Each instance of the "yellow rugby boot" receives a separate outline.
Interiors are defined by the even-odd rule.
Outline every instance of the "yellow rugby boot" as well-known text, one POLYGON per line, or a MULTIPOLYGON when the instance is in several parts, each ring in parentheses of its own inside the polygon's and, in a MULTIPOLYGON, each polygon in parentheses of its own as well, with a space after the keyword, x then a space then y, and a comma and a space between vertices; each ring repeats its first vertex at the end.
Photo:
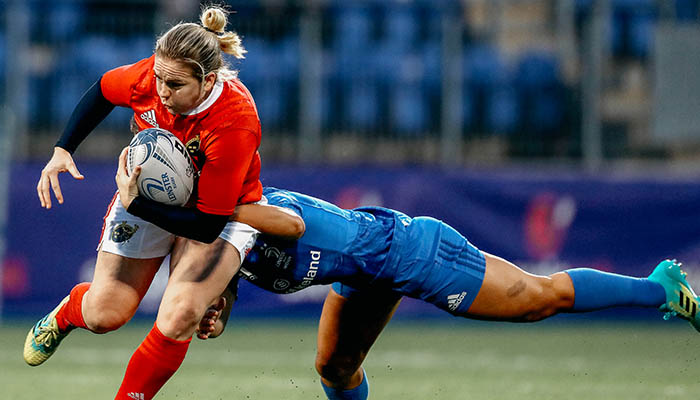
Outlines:
POLYGON ((60 332, 56 318, 56 315, 63 305, 68 302, 70 296, 66 296, 59 305, 43 318, 36 323, 30 330, 26 338, 23 352, 24 360, 31 366, 38 366, 48 359, 56 350, 61 341, 67 336, 70 331, 64 332, 60 332))
POLYGON ((681 264, 674 260, 664 260, 657 266, 648 278, 649 280, 660 284, 664 289, 666 293, 666 303, 659 308, 660 311, 665 312, 664 319, 669 319, 674 316, 687 320, 696 330, 700 332, 700 320, 699 299, 686 280, 686 273, 680 269, 681 264))

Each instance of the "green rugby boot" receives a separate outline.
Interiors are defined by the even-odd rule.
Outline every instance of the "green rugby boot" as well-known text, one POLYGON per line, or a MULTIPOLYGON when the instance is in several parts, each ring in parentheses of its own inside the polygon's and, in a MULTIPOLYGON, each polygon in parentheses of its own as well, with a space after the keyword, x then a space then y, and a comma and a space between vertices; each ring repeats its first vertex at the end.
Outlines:
POLYGON ((63 333, 59 331, 56 315, 63 305, 67 303, 70 296, 66 296, 57 307, 34 325, 30 330, 26 338, 23 352, 24 360, 31 366, 38 366, 48 359, 56 350, 61 341, 68 335, 69 331, 63 333))
POLYGON ((667 320, 674 316, 687 320, 696 330, 700 332, 699 298, 695 293, 686 280, 686 273, 680 269, 681 264, 674 260, 664 260, 657 266, 648 278, 649 280, 660 284, 664 289, 666 293, 666 303, 659 308, 660 311, 665 312, 664 319, 667 320))

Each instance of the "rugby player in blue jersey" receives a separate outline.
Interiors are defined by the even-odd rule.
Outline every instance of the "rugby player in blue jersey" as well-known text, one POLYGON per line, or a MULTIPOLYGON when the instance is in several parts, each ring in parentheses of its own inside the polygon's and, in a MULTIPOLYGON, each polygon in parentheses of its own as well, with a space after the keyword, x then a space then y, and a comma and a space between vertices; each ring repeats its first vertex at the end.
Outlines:
POLYGON ((430 217, 411 218, 400 212, 384 208, 370 207, 345 210, 322 200, 290 191, 267 188, 263 191, 269 205, 238 205, 234 218, 263 232, 246 258, 237 277, 230 283, 228 292, 216 307, 211 308, 200 324, 198 336, 203 339, 219 335, 222 331, 241 277, 262 288, 275 293, 291 293, 316 284, 334 284, 326 297, 319 325, 316 364, 323 388, 329 399, 367 399, 369 390, 367 378, 361 365, 370 348, 395 311, 402 296, 422 299, 456 316, 478 319, 510 321, 537 321, 560 312, 585 312, 620 306, 654 307, 687 320, 699 331, 698 298, 690 287, 678 263, 668 260, 661 262, 647 278, 636 278, 584 268, 571 269, 544 276, 529 274, 508 261, 481 251, 450 226, 430 217), (289 212, 279 213, 283 209, 292 211, 300 218, 290 218, 289 212), (297 241, 268 234, 300 237, 297 241))

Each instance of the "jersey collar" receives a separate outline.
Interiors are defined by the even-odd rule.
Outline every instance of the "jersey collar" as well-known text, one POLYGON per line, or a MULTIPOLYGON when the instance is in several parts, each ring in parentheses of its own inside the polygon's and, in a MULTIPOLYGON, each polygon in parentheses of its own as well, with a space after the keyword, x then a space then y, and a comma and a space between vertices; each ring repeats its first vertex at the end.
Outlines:
POLYGON ((223 91, 223 83, 218 81, 217 81, 214 86, 209 96, 198 106, 194 109, 190 111, 182 114, 185 115, 193 115, 198 114, 206 110, 212 106, 220 96, 223 91))

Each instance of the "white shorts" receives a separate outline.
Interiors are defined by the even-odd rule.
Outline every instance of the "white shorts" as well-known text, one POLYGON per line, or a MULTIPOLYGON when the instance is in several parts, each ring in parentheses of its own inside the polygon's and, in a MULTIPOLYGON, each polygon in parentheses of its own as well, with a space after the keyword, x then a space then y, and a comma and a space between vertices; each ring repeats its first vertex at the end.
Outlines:
MULTIPOLYGON (((104 220, 100 242, 97 249, 125 257, 141 259, 154 258, 166 256, 171 251, 176 235, 164 230, 157 226, 127 212, 119 199, 118 192, 112 200, 104 220)), ((227 223, 219 237, 234 246, 238 251, 242 261, 254 244, 259 232, 248 225, 234 221, 227 223)), ((259 203, 267 203, 264 197, 259 203)))

